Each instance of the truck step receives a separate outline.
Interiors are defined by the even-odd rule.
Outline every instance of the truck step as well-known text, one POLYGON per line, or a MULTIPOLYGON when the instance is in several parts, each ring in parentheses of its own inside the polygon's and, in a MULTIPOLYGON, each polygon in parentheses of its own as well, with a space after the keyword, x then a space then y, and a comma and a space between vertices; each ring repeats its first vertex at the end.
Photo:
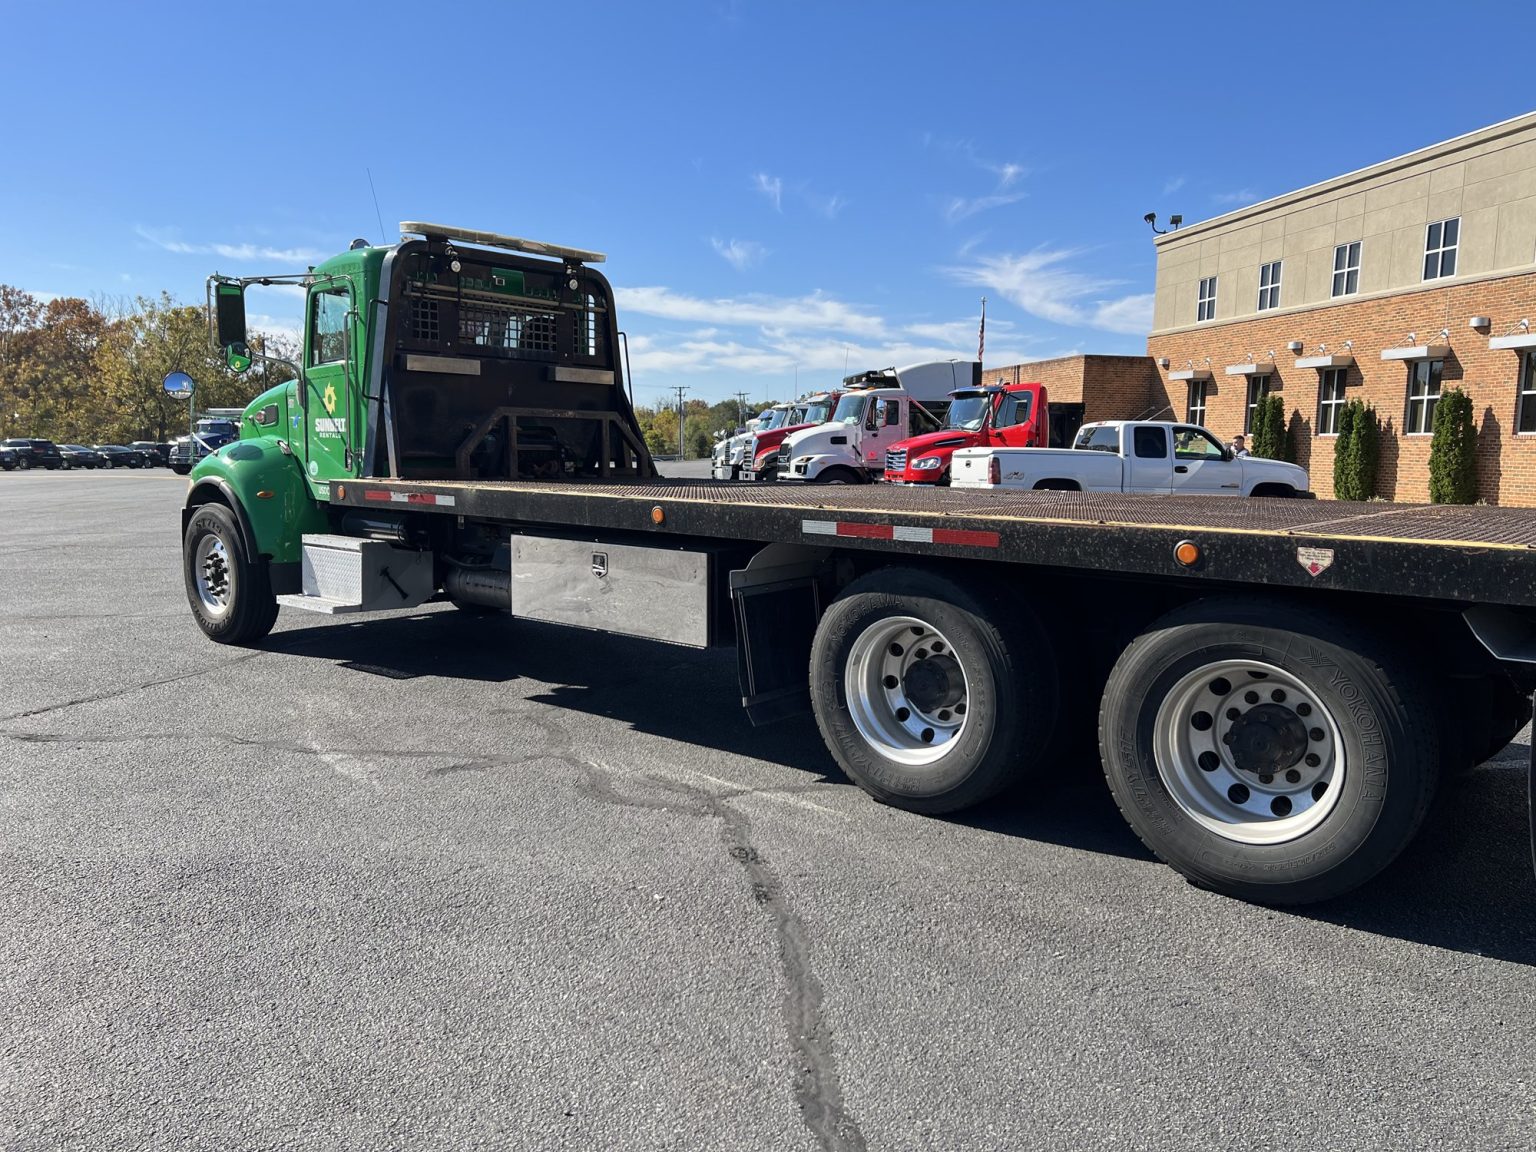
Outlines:
POLYGON ((302 593, 277 596, 279 606, 330 614, 358 613, 417 607, 431 597, 435 590, 433 558, 430 552, 398 547, 385 541, 333 535, 305 535, 302 540, 302 593))

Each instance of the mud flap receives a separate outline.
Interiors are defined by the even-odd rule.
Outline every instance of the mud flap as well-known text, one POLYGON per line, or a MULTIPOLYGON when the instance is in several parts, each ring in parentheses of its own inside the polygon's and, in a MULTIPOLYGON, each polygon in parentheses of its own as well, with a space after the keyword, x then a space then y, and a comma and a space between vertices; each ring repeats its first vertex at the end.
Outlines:
POLYGON ((730 573, 731 595, 736 618, 738 669, 743 705, 752 723, 758 726, 810 711, 808 666, 811 647, 822 608, 817 575, 826 553, 822 550, 785 545, 769 545, 744 569, 730 573))

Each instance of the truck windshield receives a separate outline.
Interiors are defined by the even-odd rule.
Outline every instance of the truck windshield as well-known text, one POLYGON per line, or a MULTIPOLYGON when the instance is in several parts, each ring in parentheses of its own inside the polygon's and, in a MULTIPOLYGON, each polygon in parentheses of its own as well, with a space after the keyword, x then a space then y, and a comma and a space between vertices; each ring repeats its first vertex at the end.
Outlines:
POLYGON ((827 422, 831 414, 831 403, 820 403, 807 406, 803 413, 802 423, 818 424, 827 422))
POLYGON ((981 428, 991 404, 991 396, 981 395, 956 398, 950 408, 946 428, 976 431, 981 428))
POLYGON ((841 398, 833 415, 833 421, 849 425, 857 425, 861 422, 870 397, 862 394, 848 394, 841 398))

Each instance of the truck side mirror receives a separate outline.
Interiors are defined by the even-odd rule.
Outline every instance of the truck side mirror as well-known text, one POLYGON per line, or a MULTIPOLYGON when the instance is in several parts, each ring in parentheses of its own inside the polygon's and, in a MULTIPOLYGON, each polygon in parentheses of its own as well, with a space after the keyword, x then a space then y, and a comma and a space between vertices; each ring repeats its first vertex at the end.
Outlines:
POLYGON ((226 350, 237 345, 243 349, 247 342, 246 321, 243 284, 230 282, 221 282, 216 285, 214 300, 215 310, 216 341, 219 349, 226 350))

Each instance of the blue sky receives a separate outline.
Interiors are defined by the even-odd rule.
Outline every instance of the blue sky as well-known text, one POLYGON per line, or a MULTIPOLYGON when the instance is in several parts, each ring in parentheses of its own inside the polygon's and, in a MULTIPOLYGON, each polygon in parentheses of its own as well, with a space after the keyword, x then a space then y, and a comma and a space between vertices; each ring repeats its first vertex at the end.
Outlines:
MULTIPOLYGON (((1155 260, 1145 211, 1198 220, 1532 110, 1536 100, 1520 51, 1501 48, 1529 22, 1524 6, 1377 4, 1210 5, 809 3, 493 4, 49 5, 0 0, 9 109, 0 177, 0 280, 38 294, 112 296, 159 293, 199 302, 206 274, 290 271, 379 232, 367 171, 391 241, 400 219, 428 219, 605 251, 632 349, 638 400, 656 402, 675 383, 710 401, 738 392, 777 397, 832 383, 848 370, 975 352, 980 297, 986 295, 988 367, 1077 352, 1143 352, 1155 260)), ((297 329, 297 300, 272 292, 256 303, 270 327, 297 329)))

